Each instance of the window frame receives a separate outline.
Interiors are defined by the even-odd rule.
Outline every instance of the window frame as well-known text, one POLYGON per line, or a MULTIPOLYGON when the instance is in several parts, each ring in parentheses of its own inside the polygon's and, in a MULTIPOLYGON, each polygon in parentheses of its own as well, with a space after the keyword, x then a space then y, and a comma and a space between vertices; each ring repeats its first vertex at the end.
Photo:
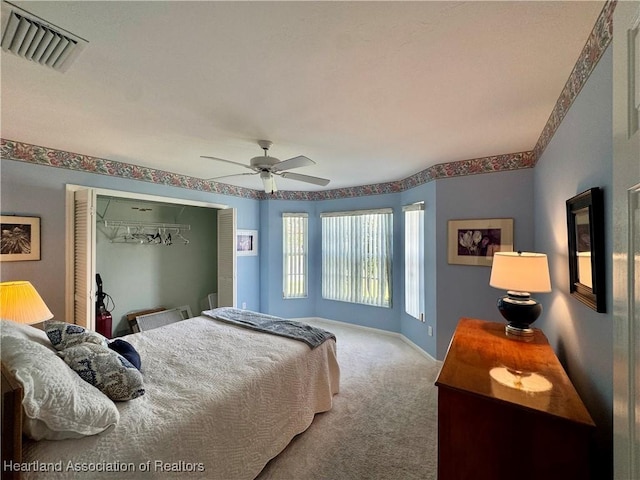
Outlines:
POLYGON ((424 321, 425 300, 424 289, 425 279, 424 256, 424 217, 425 203, 421 201, 403 207, 404 219, 404 310, 408 315, 421 321, 424 321), (417 225, 412 224, 409 216, 416 212, 421 213, 417 218, 417 225), (412 238, 408 238, 414 232, 418 234, 412 238), (412 245, 408 243, 412 241, 412 245))
POLYGON ((387 308, 393 308, 393 212, 392 208, 376 209, 321 213, 322 231, 322 276, 321 287, 323 299, 387 308), (377 236, 371 236, 372 229, 377 229, 377 236), (347 216, 351 221, 342 220, 347 216), (356 218, 362 218, 361 224, 356 218))
POLYGON ((284 300, 308 298, 308 265, 309 259, 308 236, 309 230, 308 213, 302 212, 282 212, 282 219, 282 296, 284 300), (294 218, 301 220, 302 231, 298 233, 302 236, 301 253, 291 254, 291 248, 288 244, 288 240, 292 236, 287 234, 287 226, 288 222, 286 219, 294 218), (296 294, 290 287, 291 284, 289 280, 293 275, 298 275, 302 276, 302 291, 296 294), (288 267, 288 261, 296 256, 301 258, 301 263, 297 263, 301 268, 301 273, 292 272, 288 267))

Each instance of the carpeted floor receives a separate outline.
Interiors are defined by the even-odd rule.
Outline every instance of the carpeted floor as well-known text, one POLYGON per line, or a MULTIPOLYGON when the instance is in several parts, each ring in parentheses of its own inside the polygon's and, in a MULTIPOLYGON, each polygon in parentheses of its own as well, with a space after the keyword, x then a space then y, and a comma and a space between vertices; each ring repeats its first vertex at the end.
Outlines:
POLYGON ((313 479, 340 480, 429 480, 437 478, 437 392, 434 384, 440 365, 414 349, 399 338, 343 324, 318 320, 304 320, 309 323, 334 332, 337 338, 338 357, 341 370, 340 393, 335 396, 332 411, 317 415, 308 430, 296 437, 282 453, 268 464, 257 478, 261 480, 302 480, 313 479))

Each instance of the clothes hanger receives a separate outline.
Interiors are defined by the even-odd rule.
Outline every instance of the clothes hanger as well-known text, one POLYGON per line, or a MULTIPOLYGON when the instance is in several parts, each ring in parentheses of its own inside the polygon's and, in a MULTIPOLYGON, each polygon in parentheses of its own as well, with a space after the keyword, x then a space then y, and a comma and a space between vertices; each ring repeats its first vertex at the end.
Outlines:
POLYGON ((191 242, 183 236, 182 235, 179 229, 177 229, 177 231, 176 235, 183 240, 184 244, 188 244, 191 242))

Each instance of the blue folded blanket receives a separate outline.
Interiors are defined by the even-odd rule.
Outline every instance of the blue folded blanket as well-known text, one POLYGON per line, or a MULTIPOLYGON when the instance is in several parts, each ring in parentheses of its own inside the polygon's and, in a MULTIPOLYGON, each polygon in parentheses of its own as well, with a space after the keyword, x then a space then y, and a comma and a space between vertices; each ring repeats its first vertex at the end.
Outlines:
POLYGON ((202 315, 257 331, 282 336, 301 341, 309 345, 312 349, 320 345, 327 340, 336 338, 333 333, 296 321, 289 320, 274 316, 251 311, 238 309, 230 307, 222 307, 211 310, 203 311, 202 315))

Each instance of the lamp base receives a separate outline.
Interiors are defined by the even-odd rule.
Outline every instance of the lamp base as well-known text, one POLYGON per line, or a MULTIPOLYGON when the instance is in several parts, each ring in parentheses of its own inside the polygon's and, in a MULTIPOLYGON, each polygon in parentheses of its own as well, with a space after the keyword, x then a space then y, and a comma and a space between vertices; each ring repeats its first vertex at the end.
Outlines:
POLYGON ((505 328, 505 333, 507 337, 511 337, 515 340, 524 341, 528 342, 533 340, 534 336, 534 332, 532 328, 522 328, 509 324, 507 324, 505 328))
POLYGON ((542 307, 536 300, 531 298, 529 292, 520 292, 508 291, 506 296, 499 298, 497 304, 498 308, 503 317, 509 322, 504 331, 507 336, 516 340, 525 341, 533 340, 534 332, 530 325, 538 318, 542 311, 542 307))

